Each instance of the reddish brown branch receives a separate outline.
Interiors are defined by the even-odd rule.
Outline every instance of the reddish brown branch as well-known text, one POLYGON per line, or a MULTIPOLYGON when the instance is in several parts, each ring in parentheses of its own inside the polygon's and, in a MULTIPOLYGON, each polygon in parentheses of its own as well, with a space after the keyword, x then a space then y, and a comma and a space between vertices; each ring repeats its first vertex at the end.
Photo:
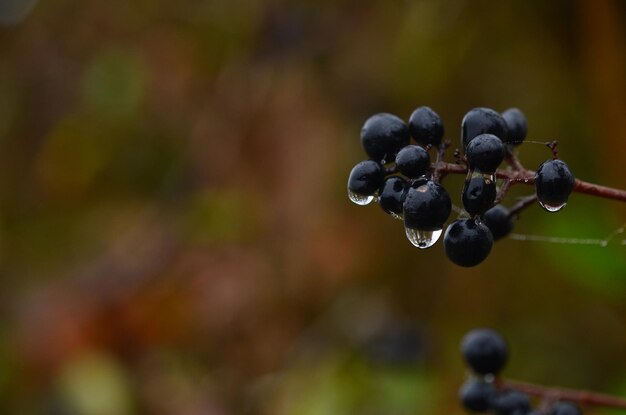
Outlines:
POLYGON ((516 381, 503 379, 496 380, 496 387, 503 389, 511 389, 544 399, 554 401, 564 400, 577 403, 581 405, 588 405, 626 409, 626 399, 599 393, 587 391, 553 387, 549 387, 516 381))
POLYGON ((524 171, 525 169, 515 154, 509 149, 507 149, 506 154, 506 160, 513 169, 517 171, 524 171))
MULTIPOLYGON (((619 201, 626 202, 626 190, 618 189, 587 182, 577 179, 576 178, 573 190, 575 192, 619 201)), ((500 179, 511 180, 511 185, 521 183, 530 185, 534 184, 535 171, 523 169, 519 170, 505 170, 501 169, 496 171, 496 177, 500 179)), ((437 173, 441 178, 447 174, 459 174, 466 175, 468 171, 467 167, 455 164, 442 162, 435 163, 431 168, 432 171, 437 173)))
POLYGON ((576 178, 573 191, 575 192, 582 193, 605 198, 620 201, 626 201, 626 191, 596 184, 585 182, 576 178))
POLYGON ((510 188, 512 186, 513 182, 512 180, 505 179, 500 188, 494 201, 494 205, 499 204, 505 196, 510 188))
POLYGON ((517 216, 519 213, 528 207, 533 205, 537 200, 537 198, 536 194, 534 194, 523 198, 515 205, 509 210, 509 217, 517 216))

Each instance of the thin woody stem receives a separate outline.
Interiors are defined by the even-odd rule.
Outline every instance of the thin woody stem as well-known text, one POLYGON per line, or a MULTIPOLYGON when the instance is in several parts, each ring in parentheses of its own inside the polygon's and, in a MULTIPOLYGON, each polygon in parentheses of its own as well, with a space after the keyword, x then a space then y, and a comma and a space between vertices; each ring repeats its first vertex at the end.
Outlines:
POLYGON ((515 205, 509 210, 509 217, 513 217, 518 215, 520 212, 528 207, 533 205, 537 200, 537 198, 536 194, 534 194, 523 198, 515 205))
POLYGON ((507 149, 505 159, 506 157, 506 160, 511 166, 514 170, 519 171, 524 171, 525 169, 515 154, 509 149, 507 149))
MULTIPOLYGON (((618 189, 587 182, 577 179, 576 178, 573 189, 573 192, 624 202, 626 202, 626 190, 618 189)), ((508 170, 500 169, 495 172, 497 178, 511 181, 511 185, 520 183, 524 184, 533 185, 535 172, 531 170, 522 169, 520 170, 508 170)), ((439 161, 431 167, 432 172, 437 172, 440 177, 446 174, 459 174, 466 175, 468 171, 467 167, 456 164, 448 163, 439 161)))
POLYGON ((513 182, 512 180, 505 179, 498 192, 494 201, 494 205, 499 204, 507 193, 511 186, 512 186, 513 182))
POLYGON ((494 382, 498 388, 514 390, 521 392, 547 400, 554 401, 564 400, 577 403, 581 405, 597 406, 626 409, 626 399, 599 393, 581 390, 577 390, 564 388, 550 387, 505 379, 498 379, 494 382))

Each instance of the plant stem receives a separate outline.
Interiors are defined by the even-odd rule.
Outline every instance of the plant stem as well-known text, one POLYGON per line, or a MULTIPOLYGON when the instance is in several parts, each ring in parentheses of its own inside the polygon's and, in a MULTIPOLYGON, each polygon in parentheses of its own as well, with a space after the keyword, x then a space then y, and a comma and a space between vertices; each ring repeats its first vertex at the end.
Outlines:
MULTIPOLYGON (((577 179, 574 185, 573 192, 580 193, 623 202, 626 202, 626 190, 618 189, 587 182, 577 179)), ((500 169, 495 172, 498 179, 510 180, 510 185, 522 183, 522 184, 533 185, 535 172, 531 170, 527 170, 522 167, 520 168, 519 162, 516 162, 518 170, 500 169)), ((461 165, 443 162, 439 161, 431 167, 431 170, 442 176, 446 174, 459 174, 466 175, 468 171, 467 167, 461 165)))
POLYGON ((604 394, 594 392, 554 387, 550 387, 505 379, 498 379, 494 382, 498 388, 515 390, 547 400, 556 401, 563 400, 577 403, 581 405, 601 406, 606 407, 626 409, 626 399, 604 394))
POLYGON ((523 198, 515 205, 509 210, 509 217, 517 216, 521 211, 528 207, 532 205, 537 201, 537 197, 536 194, 533 194, 523 198))

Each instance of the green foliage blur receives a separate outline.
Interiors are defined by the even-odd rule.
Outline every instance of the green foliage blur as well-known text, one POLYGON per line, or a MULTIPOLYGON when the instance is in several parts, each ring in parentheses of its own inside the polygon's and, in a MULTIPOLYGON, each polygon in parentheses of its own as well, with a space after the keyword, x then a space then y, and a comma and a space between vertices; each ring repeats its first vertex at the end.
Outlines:
MULTIPOLYGON (((503 332, 513 351, 505 376, 546 384, 626 394, 626 249, 623 233, 614 235, 607 247, 504 240, 497 243, 490 257, 478 267, 463 270, 445 259, 441 243, 419 252, 406 240, 402 226, 375 206, 359 207, 348 202, 345 185, 351 167, 365 157, 359 142, 360 125, 374 112, 393 112, 406 119, 416 106, 429 105, 443 117, 447 137, 457 146, 461 116, 472 107, 521 108, 529 119, 529 141, 560 140, 559 153, 578 178, 626 189, 626 5, 616 0, 539 1, 399 0, 386 1, 184 0, 178 2, 136 1, 131 2, 0 0, 0 406, 0 414, 95 415, 164 414, 370 415, 463 414, 455 396, 467 373, 458 354, 459 339, 470 329, 487 325, 503 332)), ((547 213, 537 205, 524 212, 514 231, 519 234, 577 238, 606 238, 626 223, 626 204, 575 194, 561 213, 547 213)), ((532 170, 551 155, 545 145, 528 143, 519 148, 519 159, 532 170)), ((449 176, 444 183, 459 206, 462 178, 449 176)), ((533 189, 518 185, 505 201, 509 205, 533 189)))

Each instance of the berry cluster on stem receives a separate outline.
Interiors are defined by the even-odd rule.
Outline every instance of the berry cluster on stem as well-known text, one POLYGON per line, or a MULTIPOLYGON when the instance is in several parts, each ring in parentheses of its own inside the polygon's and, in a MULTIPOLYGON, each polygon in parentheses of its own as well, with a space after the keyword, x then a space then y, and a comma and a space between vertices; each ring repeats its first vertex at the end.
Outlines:
POLYGON ((500 113, 488 108, 475 108, 469 111, 462 120, 460 149, 454 151, 455 163, 445 162, 446 151, 451 147, 451 140, 444 140, 444 126, 438 114, 428 107, 422 106, 413 112, 407 123, 395 115, 384 113, 374 115, 365 122, 361 132, 361 143, 369 159, 355 165, 348 178, 349 199, 361 206, 376 200, 382 209, 393 217, 404 221, 406 236, 412 244, 421 249, 429 248, 437 242, 451 213, 452 205, 450 197, 442 182, 448 174, 463 174, 466 178, 461 194, 463 206, 467 216, 458 218, 448 225, 444 237, 444 251, 452 262, 460 266, 469 267, 480 263, 490 254, 494 242, 510 233, 521 211, 538 202, 546 211, 557 212, 565 206, 571 193, 575 192, 622 201, 626 201, 626 191, 586 182, 575 178, 567 164, 559 159, 556 141, 546 143, 553 156, 540 165, 536 171, 526 169, 515 154, 515 148, 525 141, 528 129, 526 118, 518 108, 512 108, 500 113), (520 200, 509 209, 501 204, 510 188, 518 184, 534 185, 534 193, 520 200), (430 149, 435 151, 436 159, 431 162, 430 149), (504 161, 506 168, 499 167, 504 161))
POLYGON ((626 409, 626 399, 593 392, 544 386, 504 379, 499 375, 508 360, 508 346, 503 337, 496 331, 486 328, 472 330, 466 334, 461 343, 461 352, 464 360, 471 372, 471 376, 461 387, 459 391, 459 398, 462 405, 467 411, 480 413, 491 412, 497 415, 581 415, 580 406, 599 406, 626 409), (538 398, 538 405, 533 409, 530 396, 538 398))

